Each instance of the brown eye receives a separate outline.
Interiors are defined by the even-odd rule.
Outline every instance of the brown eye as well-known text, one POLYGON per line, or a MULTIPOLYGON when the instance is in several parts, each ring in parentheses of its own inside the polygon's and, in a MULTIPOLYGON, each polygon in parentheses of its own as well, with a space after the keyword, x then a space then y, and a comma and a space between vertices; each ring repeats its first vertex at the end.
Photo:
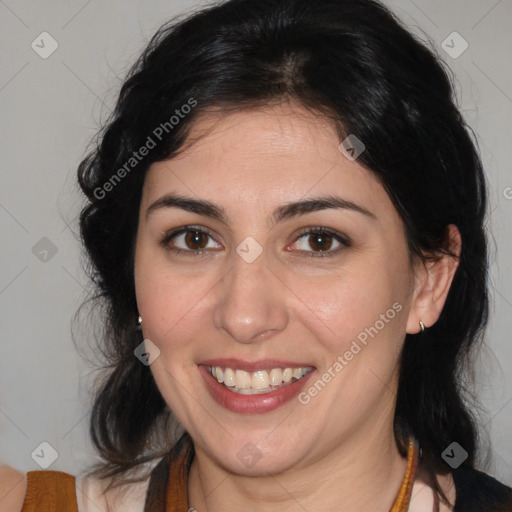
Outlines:
POLYGON ((300 253, 306 256, 316 256, 320 257, 327 256, 333 256, 339 253, 345 249, 351 246, 349 238, 342 234, 335 231, 328 230, 324 228, 310 228, 305 231, 297 238, 292 247, 300 253))
POLYGON ((323 232, 316 232, 318 233, 313 233, 309 235, 309 244, 312 249, 316 251, 323 251, 328 250, 332 247, 333 238, 330 234, 323 232))
POLYGON ((198 231, 188 231, 185 237, 185 242, 188 248, 193 249, 202 249, 207 246, 208 238, 208 234, 198 231))
POLYGON ((160 243, 163 247, 172 252, 183 254, 188 253, 191 255, 197 255, 206 253, 208 251, 222 249, 222 246, 216 242, 212 235, 211 235, 206 231, 191 227, 183 227, 164 236, 160 243))

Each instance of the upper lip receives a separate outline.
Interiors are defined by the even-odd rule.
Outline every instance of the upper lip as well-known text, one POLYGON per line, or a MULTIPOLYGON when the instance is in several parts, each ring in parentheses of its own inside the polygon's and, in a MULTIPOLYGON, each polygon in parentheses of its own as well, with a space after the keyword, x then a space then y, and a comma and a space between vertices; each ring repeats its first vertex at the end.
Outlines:
POLYGON ((311 363, 299 363, 290 361, 286 361, 274 359, 265 359, 254 361, 249 361, 232 358, 220 358, 218 359, 210 359, 202 361, 197 365, 214 366, 224 368, 238 369, 250 372, 261 370, 276 368, 305 368, 310 367, 315 368, 311 363))

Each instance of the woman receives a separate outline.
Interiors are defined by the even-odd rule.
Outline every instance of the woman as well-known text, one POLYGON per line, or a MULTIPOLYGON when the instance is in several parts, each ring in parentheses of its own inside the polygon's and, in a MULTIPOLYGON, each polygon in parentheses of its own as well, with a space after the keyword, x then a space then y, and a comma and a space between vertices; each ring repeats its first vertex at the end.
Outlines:
POLYGON ((90 203, 81 214, 81 231, 100 301, 107 306, 105 346, 111 365, 97 392, 91 420, 91 436, 104 461, 84 479, 57 472, 30 472, 13 510, 50 510, 48 502, 63 510, 184 510, 211 511, 228 510, 459 511, 512 511, 512 489, 476 469, 477 430, 463 393, 463 370, 484 331, 488 310, 485 224, 486 188, 480 160, 452 96, 451 82, 441 64, 382 5, 371 0, 231 0, 160 29, 124 83, 114 114, 95 149, 79 166, 79 182, 90 203), (179 423, 178 442, 170 410, 179 423))

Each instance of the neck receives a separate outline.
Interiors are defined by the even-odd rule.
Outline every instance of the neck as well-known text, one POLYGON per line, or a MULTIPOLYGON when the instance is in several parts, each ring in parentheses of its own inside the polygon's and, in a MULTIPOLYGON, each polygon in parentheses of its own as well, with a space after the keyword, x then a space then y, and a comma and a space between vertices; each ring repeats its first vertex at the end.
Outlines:
POLYGON ((256 512, 275 510, 282 512, 292 512, 336 510, 346 512, 389 512, 404 477, 407 462, 397 450, 392 429, 385 431, 381 429, 374 433, 360 431, 326 452, 325 456, 298 469, 285 472, 281 474, 255 477, 232 474, 220 466, 198 447, 189 475, 189 503, 199 512, 218 512, 228 510, 250 510, 256 512))

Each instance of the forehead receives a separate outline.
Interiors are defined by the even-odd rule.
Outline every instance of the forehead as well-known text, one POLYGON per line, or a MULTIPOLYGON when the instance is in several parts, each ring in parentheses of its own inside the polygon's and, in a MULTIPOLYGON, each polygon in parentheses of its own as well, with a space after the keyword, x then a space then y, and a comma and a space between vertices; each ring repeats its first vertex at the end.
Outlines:
POLYGON ((193 125, 183 151, 178 156, 166 161, 154 163, 148 171, 144 189, 144 199, 153 200, 160 194, 171 191, 199 197, 229 204, 241 203, 260 208, 266 204, 274 206, 278 203, 302 199, 308 195, 325 194, 341 194, 350 200, 387 207, 392 206, 388 196, 377 177, 357 162, 348 160, 339 149, 339 136, 332 120, 297 105, 287 103, 261 108, 227 113, 218 113, 200 117, 193 125))

